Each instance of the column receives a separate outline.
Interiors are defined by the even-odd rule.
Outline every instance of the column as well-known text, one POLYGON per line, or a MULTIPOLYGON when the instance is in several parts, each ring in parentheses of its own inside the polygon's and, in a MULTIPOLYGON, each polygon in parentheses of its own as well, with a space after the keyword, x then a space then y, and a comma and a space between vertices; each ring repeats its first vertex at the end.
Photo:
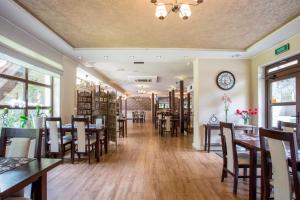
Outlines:
POLYGON ((152 93, 151 98, 151 106, 152 120, 153 124, 155 121, 155 110, 154 97, 154 93, 152 93))
POLYGON ((176 90, 172 89, 171 94, 171 98, 172 108, 171 112, 174 113, 176 109, 175 104, 175 91, 176 90))
POLYGON ((189 92, 187 95, 187 128, 189 132, 190 122, 191 124, 190 119, 191 110, 190 106, 191 102, 190 103, 191 99, 191 95, 189 92))
POLYGON ((184 131, 184 81, 182 80, 180 80, 180 109, 179 107, 180 111, 179 109, 180 113, 180 131, 183 135, 184 131))
POLYGON ((204 137, 202 137, 200 129, 200 127, 201 129, 199 120, 200 114, 199 116, 200 96, 199 92, 200 86, 200 79, 199 77, 200 73, 200 69, 199 60, 197 59, 196 58, 193 62, 193 106, 193 125, 194 129, 193 134, 193 148, 195 148, 197 150, 203 150, 204 148, 202 140, 203 141, 204 141, 204 137))
POLYGON ((169 109, 172 110, 172 94, 170 90, 169 93, 169 109))

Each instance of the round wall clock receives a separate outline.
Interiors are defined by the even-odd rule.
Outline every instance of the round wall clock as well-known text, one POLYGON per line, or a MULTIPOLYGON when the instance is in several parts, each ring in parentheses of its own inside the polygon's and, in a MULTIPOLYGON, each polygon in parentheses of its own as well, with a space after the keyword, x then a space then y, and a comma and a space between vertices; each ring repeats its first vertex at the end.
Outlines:
POLYGON ((217 75, 216 82, 219 88, 223 90, 229 90, 233 88, 235 84, 235 78, 233 74, 231 72, 227 71, 223 71, 221 72, 217 75))

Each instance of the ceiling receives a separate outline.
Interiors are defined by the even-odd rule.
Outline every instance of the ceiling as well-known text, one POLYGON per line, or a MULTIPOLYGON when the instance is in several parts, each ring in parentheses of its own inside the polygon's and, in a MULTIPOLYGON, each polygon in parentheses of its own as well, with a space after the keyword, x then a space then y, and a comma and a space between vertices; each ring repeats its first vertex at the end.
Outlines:
POLYGON ((191 62, 187 60, 184 60, 173 63, 169 62, 157 62, 141 64, 125 63, 95 63, 94 65, 96 70, 98 70, 107 75, 115 83, 120 85, 126 90, 128 95, 132 95, 137 94, 137 90, 144 89, 147 93, 144 95, 151 95, 151 93, 155 93, 159 95, 167 95, 170 89, 179 88, 179 84, 175 82, 177 82, 180 80, 184 80, 185 87, 186 86, 192 83, 192 77, 193 71, 191 62), (143 84, 131 82, 127 76, 158 76, 158 83, 153 83, 143 84))
POLYGON ((192 17, 186 21, 181 20, 176 14, 172 13, 163 21, 158 20, 154 15, 155 10, 155 6, 151 4, 149 0, 86 0, 82 1, 68 0, 16 0, 18 3, 66 41, 74 48, 186 48, 209 49, 227 49, 244 50, 296 17, 300 14, 300 0, 228 0, 224 1, 216 0, 206 0, 203 4, 192 8, 192 17))

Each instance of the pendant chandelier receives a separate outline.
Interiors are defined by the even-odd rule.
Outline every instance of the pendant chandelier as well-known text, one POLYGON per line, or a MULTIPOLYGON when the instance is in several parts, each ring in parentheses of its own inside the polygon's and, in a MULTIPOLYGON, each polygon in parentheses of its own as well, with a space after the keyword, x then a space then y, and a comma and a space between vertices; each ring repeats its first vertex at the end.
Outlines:
POLYGON ((191 12, 190 6, 196 6, 204 2, 202 1, 204 0, 195 0, 195 3, 178 3, 178 1, 176 0, 172 3, 161 3, 156 0, 151 0, 151 4, 152 3, 156 6, 156 10, 155 14, 157 18, 161 20, 165 19, 170 12, 178 13, 181 19, 182 18, 184 20, 189 19, 192 13, 191 12), (167 7, 169 7, 169 10, 167 10, 167 7))

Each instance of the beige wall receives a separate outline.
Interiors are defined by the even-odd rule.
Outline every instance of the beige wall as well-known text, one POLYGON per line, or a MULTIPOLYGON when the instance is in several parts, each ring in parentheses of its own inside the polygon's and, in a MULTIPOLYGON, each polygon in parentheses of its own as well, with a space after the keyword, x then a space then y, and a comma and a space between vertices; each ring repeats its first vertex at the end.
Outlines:
MULTIPOLYGON (((203 138, 204 134, 203 123, 207 123, 211 115, 215 114, 221 122, 225 120, 224 104, 221 99, 224 94, 226 94, 231 97, 232 101, 229 112, 229 121, 236 123, 243 123, 240 117, 236 116, 234 113, 237 108, 244 109, 249 108, 250 104, 250 60, 224 59, 198 59, 194 63, 194 102, 194 114, 194 123, 195 127, 201 127, 193 134, 199 134, 196 139, 201 141, 200 146, 203 147, 203 138), (219 89, 216 83, 216 78, 217 74, 224 70, 226 70, 231 72, 235 75, 236 83, 233 89, 226 91, 219 89)), ((197 146, 199 147, 199 145, 194 144, 194 147, 197 146)))
POLYGON ((264 92, 265 83, 264 85, 264 67, 270 64, 297 54, 300 53, 300 34, 297 35, 286 40, 259 54, 255 56, 251 59, 251 105, 259 108, 259 113, 258 118, 255 118, 254 123, 260 126, 264 126, 264 114, 265 110, 264 101, 265 97, 264 92), (275 49, 287 43, 291 44, 290 45, 290 50, 282 54, 278 55, 274 54, 275 49))
POLYGON ((63 65, 64 73, 62 77, 61 78, 61 113, 62 121, 65 123, 69 123, 71 119, 71 115, 76 114, 74 113, 74 109, 76 106, 76 68, 78 64, 72 60, 67 57, 63 57, 63 65))

